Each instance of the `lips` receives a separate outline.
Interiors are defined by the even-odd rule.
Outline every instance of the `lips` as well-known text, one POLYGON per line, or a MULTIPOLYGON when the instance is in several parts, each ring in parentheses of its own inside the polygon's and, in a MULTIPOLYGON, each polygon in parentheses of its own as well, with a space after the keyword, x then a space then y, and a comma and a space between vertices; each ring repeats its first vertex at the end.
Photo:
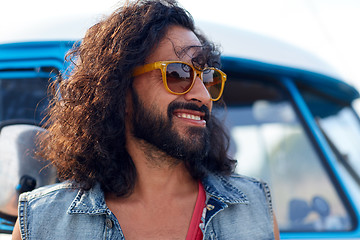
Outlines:
POLYGON ((206 120, 204 120, 205 114, 205 113, 197 111, 184 109, 178 109, 173 112, 173 113, 176 117, 186 121, 189 123, 195 124, 196 125, 205 126, 206 124, 206 120))
POLYGON ((168 107, 168 113, 169 119, 172 119, 173 117, 189 124, 192 124, 204 127, 207 123, 210 117, 210 113, 208 107, 204 105, 200 107, 197 105, 193 103, 184 103, 173 101, 175 102, 170 103, 168 107))
POLYGON ((189 119, 196 120, 201 120, 201 117, 197 115, 188 114, 184 113, 179 113, 175 115, 178 116, 176 117, 189 119))

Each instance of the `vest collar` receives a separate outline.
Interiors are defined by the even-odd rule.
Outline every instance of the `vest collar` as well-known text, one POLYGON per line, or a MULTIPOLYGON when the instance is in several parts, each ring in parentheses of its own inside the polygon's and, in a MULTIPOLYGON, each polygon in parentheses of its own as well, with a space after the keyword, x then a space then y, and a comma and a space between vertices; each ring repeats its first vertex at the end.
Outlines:
POLYGON ((244 192, 241 191, 238 187, 233 184, 232 185, 231 177, 232 176, 228 177, 217 175, 209 174, 204 178, 202 182, 205 190, 209 195, 216 198, 223 202, 232 204, 239 203, 248 204, 249 202, 247 197, 244 192))
MULTIPOLYGON (((201 181, 207 194, 225 203, 233 204, 237 203, 248 204, 249 202, 245 194, 238 187, 231 183, 231 177, 226 177, 218 175, 209 174, 201 181)), ((67 212, 70 214, 92 214, 97 215, 104 214, 108 214, 110 210, 106 206, 104 193, 101 189, 100 184, 96 184, 94 187, 87 191, 79 190, 75 198, 72 202, 67 212)))
POLYGON ((81 190, 78 191, 78 193, 75 198, 72 202, 67 212, 70 214, 92 214, 96 215, 105 214, 109 211, 106 205, 103 191, 101 189, 100 184, 96 184, 94 187, 87 191, 81 190))

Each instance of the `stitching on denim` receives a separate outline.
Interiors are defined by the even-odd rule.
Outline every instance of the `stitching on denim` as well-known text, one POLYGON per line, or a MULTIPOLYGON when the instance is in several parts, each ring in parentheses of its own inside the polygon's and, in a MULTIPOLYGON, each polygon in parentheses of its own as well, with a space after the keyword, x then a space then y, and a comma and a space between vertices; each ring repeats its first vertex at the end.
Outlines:
POLYGON ((210 223, 210 221, 213 217, 210 219, 209 220, 208 224, 206 224, 206 226, 205 233, 203 239, 214 240, 216 240, 217 239, 216 234, 214 230, 214 226, 212 220, 210 223), (208 230, 207 230, 208 226, 207 228, 208 225, 210 227, 211 224, 211 228, 212 229, 208 230), (208 233, 206 233, 207 231, 208 231, 208 233))
MULTIPOLYGON (((238 199, 234 202, 239 203, 247 203, 245 204, 249 203, 249 202, 245 194, 240 190, 228 181, 222 176, 218 176, 222 183, 224 185, 228 188, 236 192, 240 195, 242 199, 239 201, 238 199)), ((226 197, 225 196, 226 200, 230 201, 230 199, 226 197)))
MULTIPOLYGON (((114 226, 111 231, 114 231, 115 228, 117 228, 120 234, 121 239, 125 239, 123 231, 121 228, 120 224, 116 217, 111 211, 111 210, 107 208, 106 211, 107 216, 105 217, 109 217, 113 222, 114 226)), ((109 236, 110 238, 110 235, 109 236)))
POLYGON ((209 192, 209 195, 223 202, 233 203, 248 204, 249 202, 245 195, 241 194, 243 195, 242 199, 231 199, 227 197, 215 190, 213 190, 208 187, 205 188, 205 189, 208 194, 209 192))
POLYGON ((73 201, 72 202, 69 208, 69 211, 73 212, 74 211, 73 208, 77 205, 78 201, 79 203, 82 196, 84 193, 85 192, 81 189, 80 189, 77 194, 73 201))
POLYGON ((84 193, 84 190, 80 189, 77 194, 73 201, 72 202, 69 208, 68 209, 67 213, 71 214, 74 213, 86 213, 86 211, 82 210, 74 210, 75 206, 79 203, 81 198, 84 193))
POLYGON ((273 224, 274 224, 273 213, 274 215, 273 210, 272 201, 270 189, 266 182, 261 182, 261 185, 263 190, 265 194, 265 195, 268 205, 270 216, 272 223, 273 224))
POLYGON ((27 240, 29 236, 27 230, 28 232, 26 225, 27 220, 26 217, 26 211, 25 204, 27 204, 27 202, 25 201, 20 201, 19 204, 19 208, 18 212, 19 216, 19 223, 21 235, 21 239, 25 240, 26 238, 27 240))
POLYGON ((46 196, 52 193, 61 189, 75 189, 76 187, 71 183, 63 183, 52 186, 47 186, 36 189, 34 191, 21 194, 19 198, 24 200, 29 201, 29 203, 38 198, 46 196))
POLYGON ((77 194, 73 201, 68 209, 67 213, 70 214, 94 214, 99 215, 106 214, 107 210, 103 208, 90 211, 88 209, 86 210, 75 209, 78 204, 80 203, 83 205, 81 206, 87 207, 87 205, 86 204, 81 202, 81 199, 85 192, 84 190, 80 189, 77 194))

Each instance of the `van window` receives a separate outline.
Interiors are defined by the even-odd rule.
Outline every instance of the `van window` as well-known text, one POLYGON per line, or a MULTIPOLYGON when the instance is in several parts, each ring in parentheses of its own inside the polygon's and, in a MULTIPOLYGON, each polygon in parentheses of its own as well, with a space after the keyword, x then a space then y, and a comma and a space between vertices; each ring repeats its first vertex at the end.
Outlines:
POLYGON ((47 90, 49 78, 26 78, 4 79, 0 79, 0 121, 8 120, 13 119, 25 119, 34 120, 38 123, 44 115, 44 111, 48 103, 47 94, 47 90))
POLYGON ((359 146, 360 138, 360 124, 359 119, 352 107, 348 104, 316 91, 312 89, 306 88, 300 86, 300 91, 310 110, 316 120, 318 125, 329 144, 334 154, 339 162, 348 172, 359 185, 360 183, 360 150, 359 146))
POLYGON ((227 106, 227 110, 214 110, 220 118, 225 118, 231 138, 230 155, 238 161, 236 172, 242 174, 259 178, 267 182, 271 187, 273 203, 279 226, 281 231, 347 231, 353 228, 352 216, 343 202, 324 166, 320 157, 297 115, 290 100, 280 86, 269 80, 233 78, 229 78, 224 95, 227 106))

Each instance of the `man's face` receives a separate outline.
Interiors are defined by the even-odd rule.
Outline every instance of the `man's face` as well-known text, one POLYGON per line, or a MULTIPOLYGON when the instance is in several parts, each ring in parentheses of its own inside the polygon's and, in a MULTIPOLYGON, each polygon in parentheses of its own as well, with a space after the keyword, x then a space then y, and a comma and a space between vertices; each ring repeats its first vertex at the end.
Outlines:
MULTIPOLYGON (((186 160, 190 158, 194 160, 205 157, 209 149, 209 124, 212 105, 209 93, 199 78, 196 79, 194 86, 189 92, 183 95, 175 95, 168 92, 164 87, 160 70, 153 70, 135 78, 133 83, 131 116, 132 128, 133 135, 138 138, 146 141, 174 158, 186 160)), ((191 59, 196 55, 196 51, 200 48, 191 48, 184 54, 180 55, 175 53, 176 49, 180 50, 190 46, 202 46, 193 32, 178 26, 172 26, 158 46, 148 58, 146 63, 152 63, 158 61, 180 60, 191 64, 191 59)))

